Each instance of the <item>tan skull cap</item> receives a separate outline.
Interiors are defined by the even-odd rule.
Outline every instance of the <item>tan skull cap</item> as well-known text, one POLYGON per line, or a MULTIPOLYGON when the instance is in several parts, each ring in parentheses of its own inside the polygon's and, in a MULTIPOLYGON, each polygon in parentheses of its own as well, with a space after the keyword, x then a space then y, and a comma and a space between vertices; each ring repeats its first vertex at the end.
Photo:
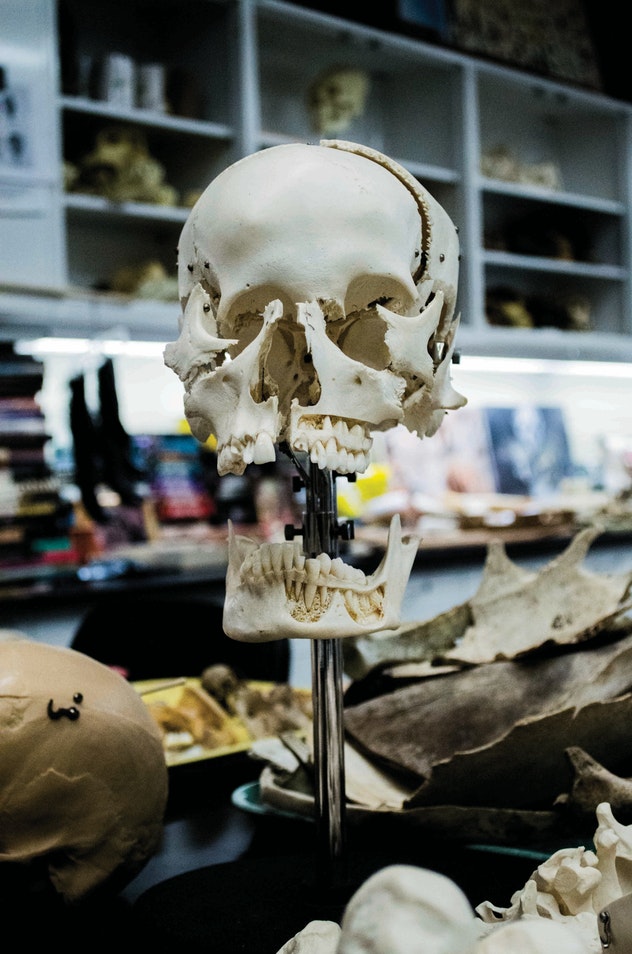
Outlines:
POLYGON ((0 861, 28 864, 38 859, 45 861, 53 888, 68 901, 77 901, 108 881, 120 887, 134 876, 154 853, 161 837, 168 785, 166 764, 159 731, 136 689, 119 674, 89 657, 72 649, 20 639, 0 641, 0 861))

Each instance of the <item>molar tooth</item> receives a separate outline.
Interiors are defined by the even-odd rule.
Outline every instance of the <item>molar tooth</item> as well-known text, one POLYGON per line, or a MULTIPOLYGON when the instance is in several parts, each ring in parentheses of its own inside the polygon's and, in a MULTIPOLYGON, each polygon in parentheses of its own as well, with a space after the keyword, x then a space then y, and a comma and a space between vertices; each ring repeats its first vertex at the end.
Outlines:
POLYGON ((345 568, 346 566, 344 562, 341 557, 337 557, 332 560, 331 564, 330 571, 333 575, 339 579, 345 579, 345 568))
POLYGON ((327 603, 328 593, 328 588, 325 586, 320 586, 318 589, 319 595, 320 597, 321 607, 325 607, 327 603))
POLYGON ((318 557, 320 564, 321 573, 326 577, 330 572, 332 564, 332 558, 326 553, 322 553, 318 557))

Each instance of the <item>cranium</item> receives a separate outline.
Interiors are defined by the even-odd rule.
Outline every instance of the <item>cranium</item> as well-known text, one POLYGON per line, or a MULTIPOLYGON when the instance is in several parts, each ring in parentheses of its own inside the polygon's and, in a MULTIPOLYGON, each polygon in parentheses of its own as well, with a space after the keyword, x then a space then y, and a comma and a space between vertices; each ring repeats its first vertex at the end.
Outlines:
POLYGON ((75 902, 107 883, 119 887, 139 871, 159 846, 167 795, 167 769, 160 735, 143 701, 133 687, 114 671, 78 651, 19 639, 0 641, 0 863, 18 863, 35 872, 45 871, 56 891, 68 902, 75 902))
MULTIPOLYGON (((263 464, 275 460, 275 445, 281 443, 319 468, 346 475, 363 472, 368 465, 373 433, 401 423, 421 437, 435 433, 447 409, 462 407, 466 400, 451 387, 450 369, 457 323, 454 316, 458 270, 458 236, 449 216, 412 175, 385 156, 366 147, 338 141, 324 141, 319 145, 289 144, 267 149, 236 162, 212 181, 193 208, 180 238, 178 265, 182 312, 179 338, 165 349, 165 363, 177 373, 185 386, 184 409, 193 434, 203 443, 212 433, 218 442, 218 474, 242 474, 249 463, 263 464)), ((264 556, 281 562, 272 575, 280 583, 282 565, 310 597, 320 592, 324 599, 291 608, 284 627, 274 626, 274 639, 290 635, 338 635, 371 631, 392 625, 397 612, 382 591, 368 599, 377 582, 335 584, 365 608, 350 615, 342 600, 325 597, 331 574, 311 565, 296 576, 291 543, 286 551, 264 556)), ((234 565, 243 559, 232 545, 227 607, 232 607, 229 588, 246 583, 255 602, 260 601, 266 581, 239 579, 234 565)), ((391 572, 407 579, 418 541, 402 548, 398 527, 390 536, 403 555, 389 563, 391 572)), ((227 627, 228 634, 249 639, 241 623, 227 627)))

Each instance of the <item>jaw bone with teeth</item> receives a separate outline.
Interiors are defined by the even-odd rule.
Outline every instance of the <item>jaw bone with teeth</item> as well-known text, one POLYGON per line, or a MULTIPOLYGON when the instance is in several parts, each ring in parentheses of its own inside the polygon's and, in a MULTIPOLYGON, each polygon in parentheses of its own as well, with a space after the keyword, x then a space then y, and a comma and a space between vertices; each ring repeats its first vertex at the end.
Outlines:
POLYGON ((253 642, 285 638, 336 638, 367 633, 398 626, 401 603, 418 544, 418 538, 412 534, 402 537, 399 517, 395 516, 391 524, 387 549, 384 558, 374 573, 366 577, 363 571, 325 553, 310 558, 304 555, 300 541, 264 543, 260 547, 252 540, 229 531, 229 562, 226 580, 226 599, 224 613, 224 627, 229 636, 242 641, 253 642))
MULTIPOLYGON (((274 462, 277 443, 321 469, 344 475, 363 473, 369 462, 373 434, 401 423, 421 437, 434 435, 447 410, 462 406, 466 400, 451 387, 450 369, 458 320, 454 318, 458 269, 458 236, 448 214, 408 172, 381 153, 360 145, 328 139, 319 145, 291 144, 266 149, 234 163, 212 181, 193 208, 181 235, 178 253, 179 289, 182 308, 179 338, 165 348, 165 362, 185 384, 184 409, 193 434, 202 442, 214 434, 218 450, 218 474, 242 474, 248 464, 274 462)), ((303 588, 287 624, 294 631, 302 616, 302 635, 316 635, 316 620, 344 618, 355 632, 390 627, 393 614, 383 606, 384 587, 368 582, 345 586, 335 568, 317 568, 311 557, 300 570, 289 568, 291 587, 270 569, 248 582, 266 602, 270 573, 289 601, 303 588)), ((384 558, 390 572, 409 573, 415 548, 402 543, 399 525, 391 532, 392 553, 384 558)), ((239 557, 250 558, 249 546, 232 538, 228 581, 239 586, 233 562, 239 557)), ((279 560, 284 567, 295 548, 263 554, 262 567, 279 560)))

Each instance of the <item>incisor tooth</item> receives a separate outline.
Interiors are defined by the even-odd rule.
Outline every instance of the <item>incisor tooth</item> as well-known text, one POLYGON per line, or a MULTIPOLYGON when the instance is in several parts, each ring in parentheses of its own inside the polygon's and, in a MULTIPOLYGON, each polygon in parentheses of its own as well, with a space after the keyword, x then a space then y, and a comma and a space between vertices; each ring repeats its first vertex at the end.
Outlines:
POLYGON ((262 464, 270 462, 274 462, 276 458, 273 441, 268 433, 262 432, 257 436, 253 451, 253 462, 256 464, 262 464))
POLYGON ((266 545, 260 547, 261 558, 261 562, 263 571, 266 576, 270 576, 272 572, 272 562, 271 558, 270 547, 266 545))
POLYGON ((319 578, 321 566, 319 558, 308 558, 305 563, 306 579, 308 584, 316 583, 319 578))
POLYGON ((283 544, 276 543, 271 545, 270 549, 272 566, 275 575, 281 575, 283 568, 283 551, 284 549, 283 544))
POLYGON ((317 586, 312 583, 307 583, 304 588, 303 598, 305 605, 308 610, 311 609, 317 590, 317 586))

